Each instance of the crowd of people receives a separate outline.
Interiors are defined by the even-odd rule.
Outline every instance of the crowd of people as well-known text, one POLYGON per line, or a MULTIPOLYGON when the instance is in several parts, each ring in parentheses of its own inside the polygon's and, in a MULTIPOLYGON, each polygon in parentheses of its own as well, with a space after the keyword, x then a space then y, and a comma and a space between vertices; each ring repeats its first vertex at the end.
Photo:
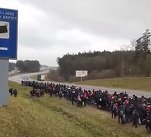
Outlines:
POLYGON ((21 81, 21 84, 25 86, 29 86, 33 88, 30 92, 31 96, 41 97, 45 94, 49 94, 50 97, 54 96, 58 96, 61 99, 63 97, 70 101, 71 101, 72 105, 77 103, 77 107, 80 107, 90 105, 96 106, 101 109, 106 110, 111 112, 111 116, 112 118, 116 118, 117 116, 118 122, 118 123, 123 124, 129 123, 132 122, 132 125, 137 128, 138 125, 145 125, 147 131, 150 133, 151 129, 151 98, 147 98, 143 96, 142 97, 138 97, 134 95, 131 97, 125 92, 117 93, 116 91, 112 94, 107 91, 97 90, 89 90, 83 89, 80 87, 73 86, 69 86, 64 84, 58 84, 41 82, 29 81, 21 81))

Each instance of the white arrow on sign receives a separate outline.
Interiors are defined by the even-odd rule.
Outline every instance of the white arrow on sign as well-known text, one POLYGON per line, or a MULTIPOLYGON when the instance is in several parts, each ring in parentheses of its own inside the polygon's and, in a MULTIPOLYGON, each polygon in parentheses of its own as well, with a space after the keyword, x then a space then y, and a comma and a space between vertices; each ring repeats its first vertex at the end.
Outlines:
POLYGON ((0 50, 8 50, 8 48, 6 47, 0 47, 0 50))

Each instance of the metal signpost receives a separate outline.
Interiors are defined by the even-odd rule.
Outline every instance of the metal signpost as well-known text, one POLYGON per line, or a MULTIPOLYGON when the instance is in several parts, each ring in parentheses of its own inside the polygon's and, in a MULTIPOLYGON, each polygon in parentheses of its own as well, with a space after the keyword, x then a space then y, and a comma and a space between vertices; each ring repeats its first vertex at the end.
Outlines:
POLYGON ((6 106, 8 105, 9 97, 9 89, 8 82, 9 64, 9 59, 13 59, 16 60, 17 58, 17 48, 18 40, 17 42, 18 34, 18 10, 8 9, 0 8, 0 105, 2 106, 6 106))

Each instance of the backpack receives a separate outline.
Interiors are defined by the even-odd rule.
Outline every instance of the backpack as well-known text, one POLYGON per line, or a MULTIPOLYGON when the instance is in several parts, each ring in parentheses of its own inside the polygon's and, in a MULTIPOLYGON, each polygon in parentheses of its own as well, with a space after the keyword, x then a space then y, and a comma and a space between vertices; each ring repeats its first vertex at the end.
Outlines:
POLYGON ((139 115, 137 111, 133 111, 132 115, 134 116, 132 117, 138 117, 139 115))
POLYGON ((120 115, 121 117, 124 113, 123 110, 120 110, 119 116, 120 115))
POLYGON ((125 124, 126 122, 126 117, 124 113, 122 119, 122 124, 125 124))
POLYGON ((116 111, 116 106, 114 104, 113 109, 113 111, 116 111))

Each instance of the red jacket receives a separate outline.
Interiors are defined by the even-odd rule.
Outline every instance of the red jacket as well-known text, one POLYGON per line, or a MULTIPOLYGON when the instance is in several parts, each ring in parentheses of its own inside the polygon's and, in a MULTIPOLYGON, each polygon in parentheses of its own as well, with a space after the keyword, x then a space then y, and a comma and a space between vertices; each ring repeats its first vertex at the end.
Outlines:
POLYGON ((84 98, 88 98, 88 94, 86 93, 84 93, 84 98))

